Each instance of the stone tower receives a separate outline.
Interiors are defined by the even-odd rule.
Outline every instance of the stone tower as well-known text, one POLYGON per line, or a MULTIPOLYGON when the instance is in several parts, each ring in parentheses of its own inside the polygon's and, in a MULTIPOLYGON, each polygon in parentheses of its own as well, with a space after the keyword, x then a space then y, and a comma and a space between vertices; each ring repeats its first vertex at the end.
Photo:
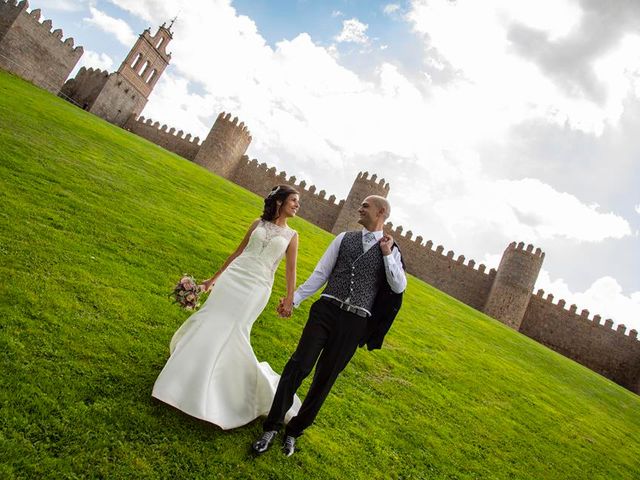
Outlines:
POLYGON ((233 179, 234 174, 251 142, 252 138, 246 126, 235 117, 231 121, 231 114, 222 112, 218 116, 206 139, 202 144, 195 158, 194 162, 227 179, 233 179))
POLYGON ((514 329, 519 331, 534 286, 544 259, 544 254, 539 247, 534 252, 531 244, 525 250, 523 241, 518 244, 512 242, 504 252, 484 308, 484 313, 498 320, 514 329))
POLYGON ((152 37, 149 28, 142 33, 117 71, 110 74, 105 71, 81 68, 75 78, 67 81, 61 92, 61 96, 65 97, 84 109, 118 126, 124 126, 131 117, 137 117, 145 107, 149 96, 157 81, 168 65, 172 56, 166 52, 166 47, 172 39, 172 31, 163 24, 152 37))
POLYGON ((337 234, 344 231, 351 230, 358 230, 363 227, 358 223, 359 216, 357 212, 363 200, 370 195, 378 195, 386 198, 389 192, 390 186, 384 179, 378 181, 375 173, 368 179, 368 172, 360 172, 357 176, 352 186, 341 210, 332 228, 332 233, 337 234))
MULTIPOLYGON (((146 29, 140 36, 123 62, 117 72, 120 76, 122 80, 127 82, 143 96, 145 100, 145 104, 157 81, 168 65, 171 59, 171 55, 166 50, 168 43, 173 39, 172 32, 164 24, 159 27, 154 37, 150 35, 150 30, 146 29)), ((132 113, 139 114, 139 111, 132 113)))

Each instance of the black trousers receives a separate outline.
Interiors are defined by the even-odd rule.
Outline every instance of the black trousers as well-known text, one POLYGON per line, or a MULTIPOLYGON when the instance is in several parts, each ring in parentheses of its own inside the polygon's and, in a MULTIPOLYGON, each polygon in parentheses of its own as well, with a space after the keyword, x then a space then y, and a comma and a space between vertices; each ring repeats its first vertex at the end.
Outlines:
POLYGON ((296 349, 283 370, 269 414, 263 425, 264 431, 279 430, 283 425, 285 415, 292 405, 295 393, 317 362, 312 383, 298 414, 286 425, 285 434, 299 437, 306 428, 312 424, 340 372, 344 369, 357 349, 360 340, 366 329, 367 319, 343 310, 321 297, 311 308, 308 320, 296 349))

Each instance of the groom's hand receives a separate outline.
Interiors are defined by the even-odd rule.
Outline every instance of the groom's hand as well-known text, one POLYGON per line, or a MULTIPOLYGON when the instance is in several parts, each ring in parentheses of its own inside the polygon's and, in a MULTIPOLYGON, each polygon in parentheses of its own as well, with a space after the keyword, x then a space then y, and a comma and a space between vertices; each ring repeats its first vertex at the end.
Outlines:
POLYGON ((388 234, 384 234, 382 238, 381 238, 379 242, 381 251, 384 256, 390 255, 394 242, 393 238, 389 235, 388 234))

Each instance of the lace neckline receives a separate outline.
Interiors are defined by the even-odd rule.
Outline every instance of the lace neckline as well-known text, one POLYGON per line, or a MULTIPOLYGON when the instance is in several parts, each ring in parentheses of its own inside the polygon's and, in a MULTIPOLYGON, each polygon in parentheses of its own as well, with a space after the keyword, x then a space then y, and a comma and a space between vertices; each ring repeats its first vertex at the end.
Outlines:
POLYGON ((262 223, 265 224, 279 228, 283 230, 291 230, 291 229, 288 225, 283 227, 283 226, 278 225, 271 221, 261 220, 262 223))

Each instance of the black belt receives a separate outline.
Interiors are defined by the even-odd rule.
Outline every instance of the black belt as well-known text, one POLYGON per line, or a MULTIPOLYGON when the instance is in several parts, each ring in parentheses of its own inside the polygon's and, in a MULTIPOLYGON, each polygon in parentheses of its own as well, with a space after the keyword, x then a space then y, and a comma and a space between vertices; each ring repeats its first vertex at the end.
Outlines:
POLYGON ((367 312, 361 309, 348 304, 334 298, 324 296, 320 297, 327 301, 337 306, 341 309, 348 312, 353 313, 361 317, 365 318, 369 316, 367 312))

